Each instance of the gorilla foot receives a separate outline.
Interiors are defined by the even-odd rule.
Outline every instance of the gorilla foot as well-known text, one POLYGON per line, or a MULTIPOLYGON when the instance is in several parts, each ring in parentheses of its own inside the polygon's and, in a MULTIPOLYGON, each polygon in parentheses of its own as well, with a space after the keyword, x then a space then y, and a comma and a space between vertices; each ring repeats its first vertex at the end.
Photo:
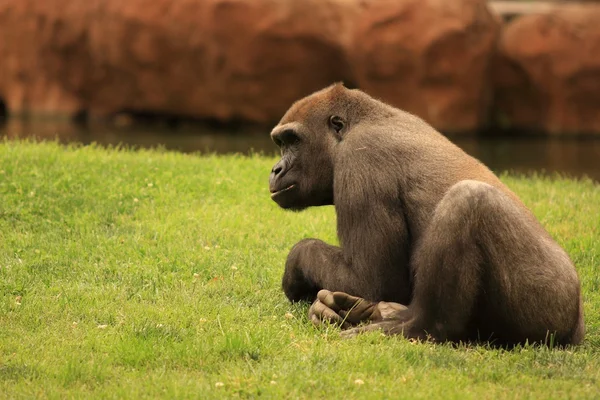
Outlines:
POLYGON ((410 321, 404 322, 396 320, 387 320, 357 327, 341 332, 341 337, 346 339, 353 338, 362 333, 375 331, 379 331, 384 335, 388 336, 397 335, 401 335, 408 339, 425 340, 432 339, 422 330, 416 329, 410 321))
POLYGON ((387 335, 401 334, 403 331, 403 323, 396 321, 381 321, 343 331, 341 333, 341 337, 346 338, 353 338, 357 336, 362 333, 370 332, 375 331, 381 331, 382 334, 387 335))

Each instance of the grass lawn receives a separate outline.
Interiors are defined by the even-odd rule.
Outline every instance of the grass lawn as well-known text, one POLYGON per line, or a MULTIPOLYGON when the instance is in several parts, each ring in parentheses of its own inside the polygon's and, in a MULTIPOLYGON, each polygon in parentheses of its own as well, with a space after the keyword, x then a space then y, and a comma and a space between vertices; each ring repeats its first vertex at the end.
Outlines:
POLYGON ((327 207, 296 213, 281 211, 269 198, 267 183, 273 156, 199 156, 157 151, 107 150, 95 147, 65 147, 52 143, 0 142, 0 398, 157 398, 221 398, 226 397, 311 398, 599 398, 600 389, 600 186, 589 181, 503 176, 503 180, 517 192, 574 259, 583 283, 587 332, 584 345, 566 350, 526 347, 509 351, 470 346, 415 344, 401 338, 387 338, 375 333, 344 341, 335 328, 316 329, 307 322, 305 305, 290 305, 279 287, 286 253, 300 238, 313 237, 336 243, 334 209, 327 207))

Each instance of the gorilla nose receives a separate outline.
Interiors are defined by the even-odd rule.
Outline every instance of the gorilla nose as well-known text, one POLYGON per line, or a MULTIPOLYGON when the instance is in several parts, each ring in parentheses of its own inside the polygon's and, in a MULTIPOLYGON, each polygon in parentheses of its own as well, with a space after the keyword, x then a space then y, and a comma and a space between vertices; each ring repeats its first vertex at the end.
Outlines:
POLYGON ((276 177, 281 174, 284 170, 286 166, 284 160, 281 160, 275 164, 272 169, 271 174, 275 177, 276 177))
POLYGON ((277 175, 281 172, 283 168, 281 166, 277 165, 275 166, 274 166, 271 172, 275 175, 277 175))

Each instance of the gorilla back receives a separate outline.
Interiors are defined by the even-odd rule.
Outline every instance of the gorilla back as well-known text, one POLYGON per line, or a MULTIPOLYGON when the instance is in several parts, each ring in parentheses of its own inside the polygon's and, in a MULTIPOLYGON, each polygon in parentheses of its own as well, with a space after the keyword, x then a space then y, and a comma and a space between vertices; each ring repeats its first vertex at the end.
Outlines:
POLYGON ((523 203, 488 168, 464 152, 419 118, 378 101, 358 90, 349 90, 338 83, 295 102, 272 132, 271 137, 281 150, 281 158, 272 169, 269 182, 272 199, 283 208, 297 210, 312 206, 335 204, 340 248, 315 239, 303 239, 292 248, 287 259, 282 283, 284 292, 291 301, 305 300, 313 301, 309 314, 314 323, 330 320, 352 328, 343 333, 350 336, 366 330, 381 329, 384 333, 436 340, 492 340, 499 343, 546 342, 565 344, 580 343, 584 333, 579 277, 568 255, 550 236, 523 203))

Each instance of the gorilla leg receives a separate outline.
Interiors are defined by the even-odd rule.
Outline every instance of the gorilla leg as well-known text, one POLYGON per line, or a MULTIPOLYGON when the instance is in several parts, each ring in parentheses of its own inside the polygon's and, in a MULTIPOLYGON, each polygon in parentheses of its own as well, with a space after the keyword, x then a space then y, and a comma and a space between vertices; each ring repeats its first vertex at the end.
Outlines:
POLYGON ((388 320, 347 331, 349 336, 365 330, 381 329, 388 334, 403 334, 408 337, 423 338, 428 335, 435 340, 497 339, 502 342, 544 341, 553 333, 558 343, 571 343, 580 341, 583 334, 583 321, 580 308, 579 282, 575 269, 565 252, 556 244, 527 210, 499 190, 485 183, 474 181, 462 181, 453 186, 439 203, 430 224, 419 242, 411 260, 414 277, 413 299, 407 312, 398 313, 397 319, 388 320))

